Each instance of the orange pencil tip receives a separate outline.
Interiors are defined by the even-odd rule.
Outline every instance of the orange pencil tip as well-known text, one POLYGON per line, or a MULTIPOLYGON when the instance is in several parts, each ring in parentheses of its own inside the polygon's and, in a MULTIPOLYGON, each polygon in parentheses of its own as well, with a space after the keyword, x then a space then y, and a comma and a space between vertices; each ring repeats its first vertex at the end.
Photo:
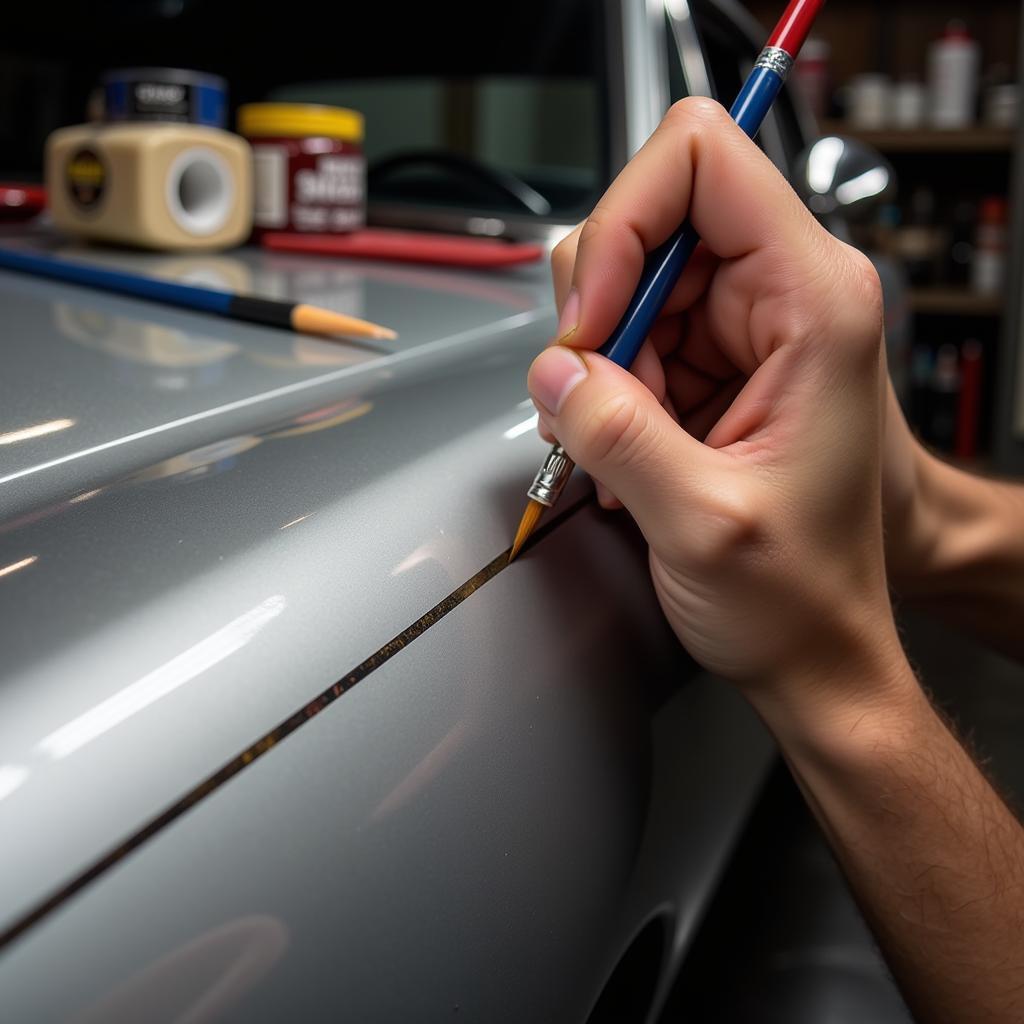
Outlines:
POLYGON ((512 545, 508 561, 510 563, 518 554, 534 530, 545 507, 545 506, 531 498, 523 514, 512 545))

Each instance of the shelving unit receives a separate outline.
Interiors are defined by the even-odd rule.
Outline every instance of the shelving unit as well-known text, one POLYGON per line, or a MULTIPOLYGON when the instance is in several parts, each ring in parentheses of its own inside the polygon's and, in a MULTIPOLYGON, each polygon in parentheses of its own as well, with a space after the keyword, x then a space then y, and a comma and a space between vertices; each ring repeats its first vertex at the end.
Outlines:
POLYGON ((1012 129, 980 127, 960 130, 918 129, 859 129, 839 120, 823 120, 820 126, 822 135, 843 135, 856 138, 884 153, 934 153, 1011 152, 1015 143, 1015 136, 1012 129))
MULTIPOLYGON (((910 311, 910 345, 930 348, 933 359, 943 344, 961 347, 970 338, 983 345, 981 437, 984 441, 978 462, 1024 471, 1024 298, 1020 294, 1024 271, 1024 215, 1024 168, 1016 157, 1024 140, 1024 130, 977 124, 961 130, 887 128, 875 130, 857 128, 842 120, 823 120, 820 133, 853 137, 878 150, 895 168, 898 190, 896 206, 882 229, 855 229, 855 241, 891 260, 907 259, 906 269, 915 283, 892 311, 910 311), (952 262, 952 243, 971 246, 975 241, 964 234, 963 203, 977 204, 989 196, 1010 197, 1012 259, 1008 260, 1006 286, 995 295, 970 290, 966 285, 973 253, 952 262), (929 259, 909 232, 930 226, 936 229, 944 245, 929 259), (931 192, 931 220, 921 221, 921 190, 931 192)), ((1021 0, 978 0, 966 7, 961 0, 830 0, 817 20, 815 34, 830 43, 829 65, 832 89, 840 90, 859 74, 878 71, 896 82, 908 78, 926 82, 929 48, 951 19, 962 19, 981 46, 983 75, 997 65, 1014 80, 1020 81, 1021 0)), ((761 23, 770 23, 777 12, 778 0, 746 0, 761 23)), ((912 383, 921 363, 910 350, 895 356, 904 379, 912 383)), ((920 412, 922 402, 907 402, 920 412)))
POLYGON ((925 314, 942 314, 970 316, 1002 317, 1005 298, 999 294, 983 294, 964 289, 948 287, 929 287, 910 290, 908 294, 909 306, 914 313, 925 314))

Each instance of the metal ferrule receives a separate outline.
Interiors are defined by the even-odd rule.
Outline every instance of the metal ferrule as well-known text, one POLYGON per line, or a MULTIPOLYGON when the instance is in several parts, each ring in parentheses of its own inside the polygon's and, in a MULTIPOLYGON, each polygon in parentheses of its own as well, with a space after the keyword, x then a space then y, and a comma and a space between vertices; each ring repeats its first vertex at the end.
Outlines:
POLYGON ((556 503, 574 467, 574 463, 560 445, 556 444, 551 449, 527 493, 529 498, 551 508, 556 503))
POLYGON ((777 74, 780 78, 785 79, 793 65, 793 58, 787 51, 778 47, 770 46, 763 49, 755 62, 755 67, 764 68, 777 74))

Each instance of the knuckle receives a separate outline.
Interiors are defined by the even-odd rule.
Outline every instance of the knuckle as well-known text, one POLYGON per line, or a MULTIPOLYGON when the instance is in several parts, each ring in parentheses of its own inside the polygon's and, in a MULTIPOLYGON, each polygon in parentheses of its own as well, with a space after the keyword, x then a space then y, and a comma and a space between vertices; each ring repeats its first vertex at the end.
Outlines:
POLYGON ((846 305, 852 315, 856 317, 856 326, 848 334, 859 352, 863 350, 866 355, 875 355, 882 341, 884 316, 882 287, 877 271, 869 258, 858 250, 844 244, 844 272, 842 276, 843 289, 846 295, 846 305))
POLYGON ((596 237, 604 231, 612 218, 612 213, 605 204, 599 203, 590 214, 580 228, 579 243, 580 247, 593 243, 596 237))
POLYGON ((882 304, 882 289, 880 279, 874 264, 863 252, 855 249, 850 249, 850 269, 852 284, 859 298, 871 312, 881 314, 882 304))
POLYGON ((663 120, 664 125, 675 129, 683 126, 706 125, 715 125, 729 119, 724 107, 713 99, 701 96, 693 96, 678 100, 668 110, 663 120))
POLYGON ((595 407, 583 425, 590 457, 595 463, 604 466, 620 467, 628 463, 634 463, 643 453, 646 444, 647 426, 647 417, 643 409, 626 395, 613 395, 595 407))
POLYGON ((765 526, 762 505, 756 494, 747 489, 735 488, 712 495, 708 500, 704 512, 700 543, 696 546, 697 556, 702 568, 709 570, 719 569, 751 551, 761 543, 765 536, 765 526))

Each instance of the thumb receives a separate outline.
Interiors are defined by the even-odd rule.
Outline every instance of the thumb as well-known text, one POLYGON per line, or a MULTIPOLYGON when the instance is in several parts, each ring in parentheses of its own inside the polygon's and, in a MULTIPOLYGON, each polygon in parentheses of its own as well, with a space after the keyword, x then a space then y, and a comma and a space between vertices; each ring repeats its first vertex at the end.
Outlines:
POLYGON ((670 539, 668 535, 679 509, 692 502, 694 484, 701 479, 701 469, 713 454, 686 432, 669 415, 650 390, 628 372, 597 353, 580 351, 556 344, 543 351, 532 364, 528 378, 529 391, 543 418, 574 461, 590 474, 600 480, 626 505, 651 543, 670 539))

